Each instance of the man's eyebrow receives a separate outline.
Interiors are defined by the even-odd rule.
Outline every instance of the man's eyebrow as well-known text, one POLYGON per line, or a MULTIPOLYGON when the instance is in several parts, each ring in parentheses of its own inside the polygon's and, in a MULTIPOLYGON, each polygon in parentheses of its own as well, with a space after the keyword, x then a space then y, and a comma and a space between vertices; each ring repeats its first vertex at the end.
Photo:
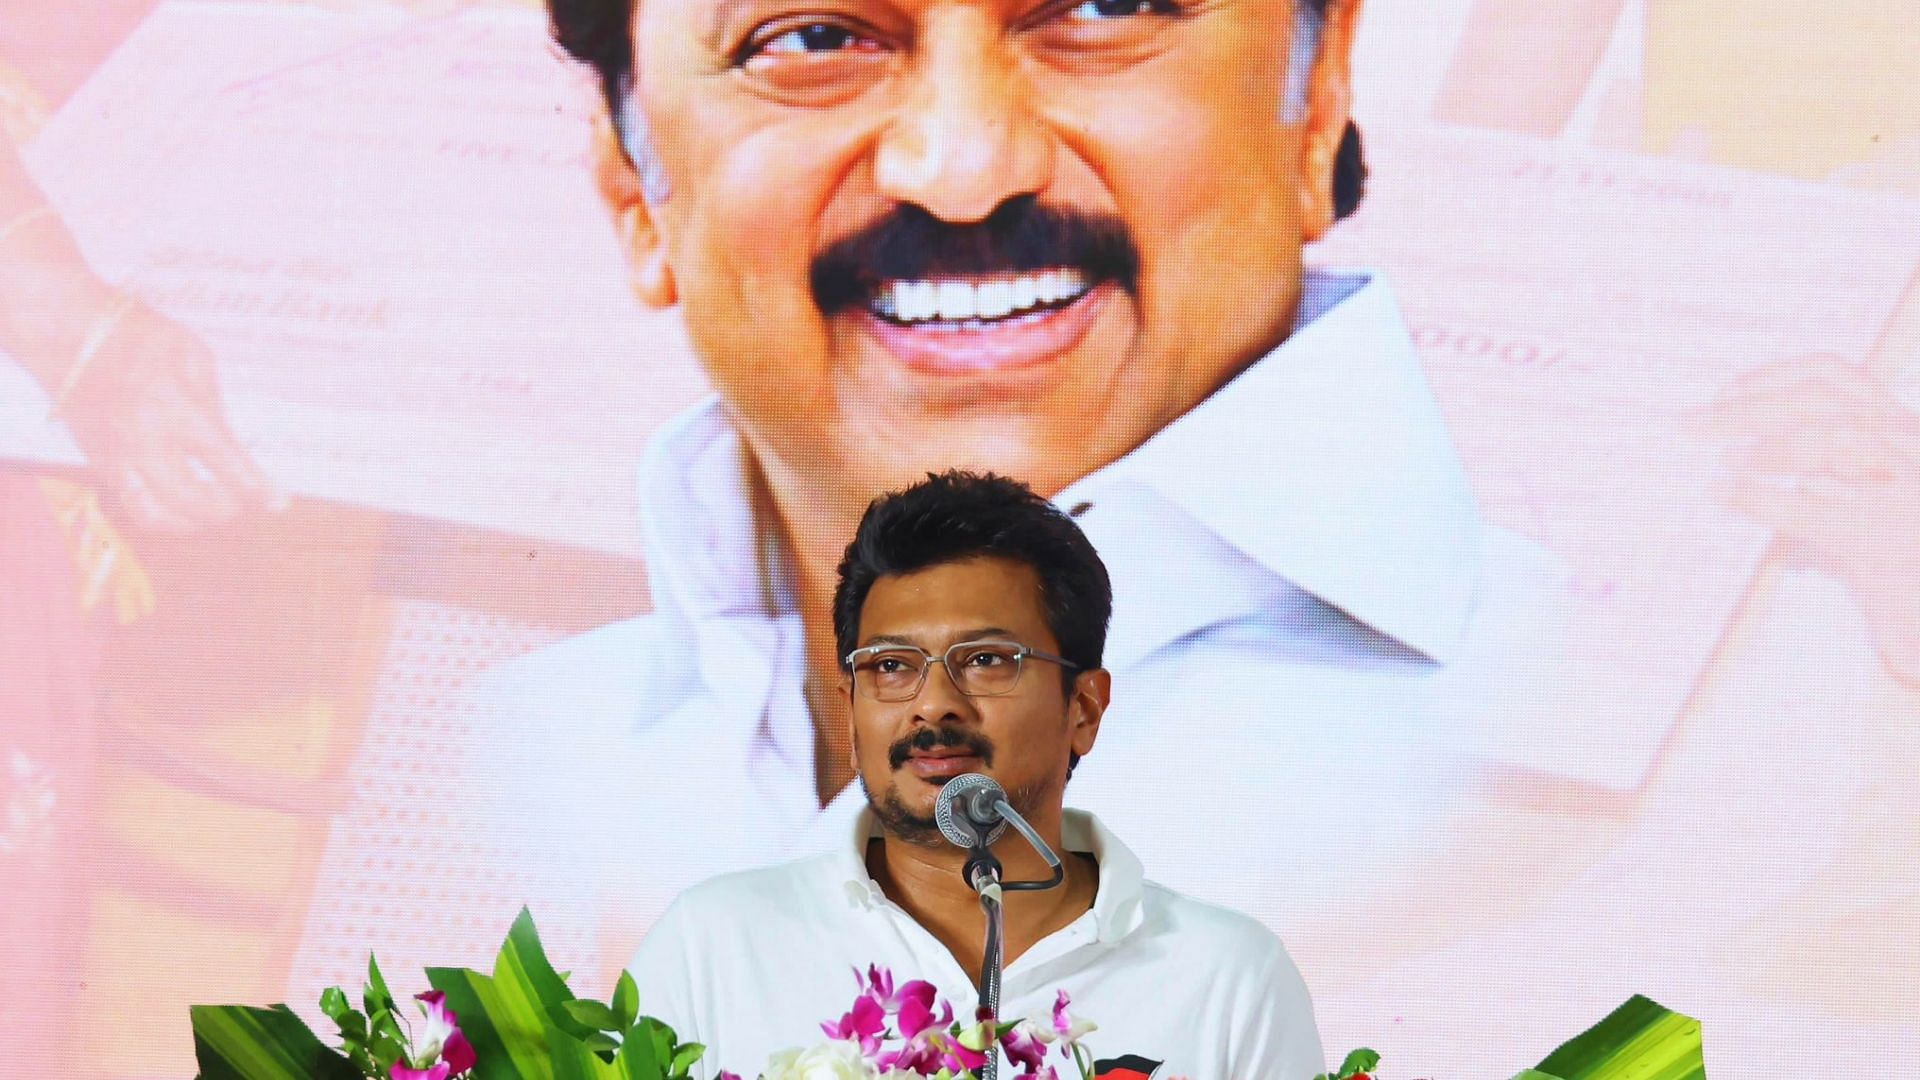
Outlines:
POLYGON ((728 40, 728 31, 751 9, 762 4, 765 0, 718 0, 712 10, 706 33, 708 44, 717 52, 731 53, 735 43, 728 40))
MULTIPOLYGON (((1014 632, 1002 627, 990 626, 973 628, 963 631, 956 636, 955 640, 961 642, 985 640, 1016 639, 1014 632)), ((918 643, 906 636, 895 634, 877 634, 865 639, 863 647, 878 645, 899 645, 919 648, 918 643)))

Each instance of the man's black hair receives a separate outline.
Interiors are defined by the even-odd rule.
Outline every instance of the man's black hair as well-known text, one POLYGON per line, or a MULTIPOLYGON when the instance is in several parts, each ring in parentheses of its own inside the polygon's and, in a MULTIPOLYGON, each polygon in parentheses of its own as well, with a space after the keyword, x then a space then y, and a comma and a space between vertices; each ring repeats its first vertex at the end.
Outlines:
MULTIPOLYGON (((1086 671, 1101 667, 1112 602, 1109 574, 1091 543, 1068 516, 1020 482, 992 474, 951 471, 935 474, 909 488, 879 497, 869 505, 840 564, 833 609, 836 644, 841 659, 858 647, 859 622, 868 594, 877 580, 982 557, 1002 558, 1031 567, 1040 579, 1042 607, 1061 656, 1086 671)), ((1073 686, 1073 671, 1065 671, 1065 686, 1073 686)))
MULTIPOLYGON (((554 39, 567 53, 595 70, 612 116, 619 122, 629 107, 627 98, 634 79, 635 63, 632 28, 636 0, 547 0, 554 39)), ((1359 130, 1350 120, 1342 137, 1334 165, 1333 195, 1336 217, 1345 218, 1356 210, 1364 193, 1367 171, 1359 130)), ((1301 0, 1323 16, 1331 0, 1301 0)))

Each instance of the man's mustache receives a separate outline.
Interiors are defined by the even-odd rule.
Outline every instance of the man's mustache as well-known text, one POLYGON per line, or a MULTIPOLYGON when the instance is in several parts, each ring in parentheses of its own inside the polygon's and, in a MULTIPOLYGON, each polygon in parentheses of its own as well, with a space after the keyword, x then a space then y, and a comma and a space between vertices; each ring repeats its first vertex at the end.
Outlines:
POLYGON ((1013 274, 1056 268, 1078 268, 1093 282, 1112 280, 1131 292, 1137 283, 1139 255, 1126 223, 1117 217, 1041 205, 1033 195, 1009 199, 979 223, 957 224, 942 221, 920 207, 904 203, 862 229, 833 243, 814 258, 810 270, 810 286, 820 310, 829 313, 867 301, 881 283, 894 280, 925 281, 939 278, 1013 274))
POLYGON ((940 748, 955 748, 964 750, 970 756, 978 757, 984 766, 992 766, 993 746, 986 738, 969 729, 950 724, 919 728, 912 734, 894 742, 889 749, 889 764, 896 771, 904 767, 915 750, 923 752, 940 748))

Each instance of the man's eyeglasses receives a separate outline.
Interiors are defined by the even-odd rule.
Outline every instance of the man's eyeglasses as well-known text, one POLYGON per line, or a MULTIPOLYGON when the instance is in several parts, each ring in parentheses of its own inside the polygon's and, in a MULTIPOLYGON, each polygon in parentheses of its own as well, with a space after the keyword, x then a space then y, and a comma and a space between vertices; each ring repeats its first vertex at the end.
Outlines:
POLYGON ((1016 687, 1027 658, 1058 664, 1071 672, 1081 667, 1064 658, 1010 642, 998 641, 973 641, 954 644, 939 658, 916 646, 903 644, 878 644, 855 650, 844 657, 857 691, 862 696, 882 702, 901 702, 916 698, 924 686, 930 666, 942 663, 955 687, 964 695, 978 697, 1006 695, 1016 687))

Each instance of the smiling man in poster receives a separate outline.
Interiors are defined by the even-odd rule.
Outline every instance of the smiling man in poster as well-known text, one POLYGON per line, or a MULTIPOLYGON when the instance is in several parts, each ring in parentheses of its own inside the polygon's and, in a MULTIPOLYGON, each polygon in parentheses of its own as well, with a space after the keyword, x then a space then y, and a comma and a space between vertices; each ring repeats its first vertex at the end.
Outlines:
POLYGON ((1560 665, 1559 568, 1538 547, 1482 522, 1388 286, 1370 275, 1305 270, 1301 251, 1359 203, 1363 166, 1349 111, 1349 53, 1361 4, 1347 0, 992 2, 555 0, 556 38, 597 72, 608 108, 598 175, 646 303, 678 306, 718 395, 660 433, 640 471, 654 612, 560 644, 497 672, 478 693, 503 743, 480 753, 527 797, 502 799, 531 848, 523 866, 577 878, 583 842, 602 871, 609 960, 623 955, 670 896, 713 869, 751 865, 834 843, 861 808, 830 610, 843 540, 873 496, 951 467, 991 470, 1023 480, 1075 518, 1113 572, 1116 600, 1108 666, 1126 690, 1096 764, 1075 778, 1075 803, 1113 818, 1172 885, 1248 909, 1274 924, 1349 914, 1373 884, 1462 844, 1498 857, 1468 826, 1493 776, 1560 733, 1538 727, 1511 738, 1481 726, 1542 698, 1560 665), (1187 827, 1251 814, 1268 826, 1229 845, 1187 827), (1344 794, 1367 784, 1393 790, 1394 799, 1359 803, 1344 794))

